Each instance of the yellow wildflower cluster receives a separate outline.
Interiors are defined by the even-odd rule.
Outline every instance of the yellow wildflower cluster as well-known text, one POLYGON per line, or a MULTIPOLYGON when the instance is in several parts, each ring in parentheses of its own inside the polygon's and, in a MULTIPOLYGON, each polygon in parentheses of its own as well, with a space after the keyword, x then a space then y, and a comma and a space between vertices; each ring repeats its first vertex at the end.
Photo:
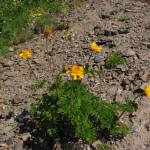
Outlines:
MULTIPOLYGON (((43 13, 44 15, 44 10, 42 8, 38 7, 34 12, 35 13, 31 15, 32 20, 33 19, 37 17, 41 17, 42 15, 43 13)), ((32 12, 31 11, 31 13, 32 13, 32 12)))
POLYGON ((71 34, 74 30, 75 29, 71 29, 67 34, 66 30, 64 30, 60 33, 62 36, 62 38, 64 38, 68 37, 68 39, 71 39, 71 34))

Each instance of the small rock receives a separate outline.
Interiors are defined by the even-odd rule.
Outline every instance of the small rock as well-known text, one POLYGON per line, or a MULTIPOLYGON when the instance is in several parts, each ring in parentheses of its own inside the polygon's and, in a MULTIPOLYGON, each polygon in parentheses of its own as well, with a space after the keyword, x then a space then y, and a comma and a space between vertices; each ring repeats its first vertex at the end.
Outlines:
POLYGON ((105 30, 105 34, 106 36, 111 35, 112 36, 113 35, 117 35, 117 31, 107 30, 105 30))
POLYGON ((6 133, 7 137, 10 137, 8 138, 13 137, 15 136, 15 133, 13 132, 9 132, 11 133, 6 133))
POLYGON ((17 72, 9 72, 7 75, 10 77, 14 77, 19 73, 17 72))
POLYGON ((118 30, 118 33, 121 34, 125 34, 129 33, 129 30, 125 29, 121 29, 123 30, 118 30))
POLYGON ((24 100, 24 96, 20 96, 18 95, 13 98, 13 103, 16 104, 20 103, 24 100))
POLYGON ((146 82, 148 78, 148 75, 150 74, 147 73, 145 74, 140 78, 145 82, 146 82))
POLYGON ((10 118, 7 122, 8 126, 9 124, 13 124, 14 122, 14 118, 12 116, 11 119, 10 118))
POLYGON ((21 123, 28 121, 26 120, 30 119, 30 114, 29 116, 28 112, 24 112, 17 117, 17 119, 21 122, 23 122, 21 123))
POLYGON ((7 147, 8 146, 6 142, 0 142, 0 146, 3 147, 7 147))
POLYGON ((123 72, 127 70, 126 69, 123 65, 117 65, 117 68, 121 69, 123 72))
POLYGON ((149 132, 150 130, 150 123, 145 124, 146 127, 149 132))
POLYGON ((6 126, 3 130, 3 131, 5 134, 13 128, 10 126, 6 126))
POLYGON ((96 63, 98 63, 104 60, 104 57, 100 55, 96 57, 95 56, 94 61, 96 63))
POLYGON ((9 48, 9 49, 12 53, 14 50, 14 49, 10 47, 9 48))
POLYGON ((126 85, 130 84, 130 81, 128 79, 124 79, 123 81, 126 85))
POLYGON ((14 140, 13 139, 9 139, 7 142, 8 145, 11 145, 12 144, 14 140))
POLYGON ((97 146, 102 144, 103 143, 99 140, 95 141, 92 145, 96 150, 97 146))
POLYGON ((133 126, 132 129, 134 132, 138 131, 138 128, 135 126, 133 126))
POLYGON ((126 50, 128 51, 124 51, 123 54, 123 55, 128 57, 134 55, 135 53, 135 52, 131 50, 126 50))
POLYGON ((41 60, 39 59, 33 59, 32 63, 33 61, 33 63, 41 65, 41 60))
POLYGON ((21 139, 18 143, 17 141, 17 144, 15 146, 15 150, 22 150, 23 142, 21 139))
POLYGON ((29 133, 23 133, 22 138, 23 141, 25 141, 29 138, 31 138, 31 134, 29 133))
POLYGON ((138 86, 137 85, 142 82, 142 80, 135 80, 134 83, 134 85, 138 86))
POLYGON ((110 18, 108 17, 110 16, 106 14, 102 14, 102 19, 110 18))
POLYGON ((142 77, 144 75, 145 71, 144 69, 140 69, 139 72, 139 77, 142 77))
POLYGON ((8 60, 5 64, 7 66, 13 66, 14 65, 14 61, 12 61, 8 60))
POLYGON ((50 56, 54 56, 56 54, 52 51, 50 51, 49 54, 50 56))
POLYGON ((19 123, 18 122, 17 127, 21 127, 24 126, 24 123, 19 123))

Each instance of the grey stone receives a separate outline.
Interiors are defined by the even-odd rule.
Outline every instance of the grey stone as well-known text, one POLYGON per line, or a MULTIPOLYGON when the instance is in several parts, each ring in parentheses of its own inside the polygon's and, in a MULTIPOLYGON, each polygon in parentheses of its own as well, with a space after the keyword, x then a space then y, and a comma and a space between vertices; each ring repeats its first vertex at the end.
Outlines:
POLYGON ((52 51, 50 51, 49 54, 50 56, 54 56, 56 54, 52 51))
POLYGON ((15 150, 22 150, 23 142, 21 139, 18 143, 17 141, 17 144, 15 146, 15 150))
POLYGON ((118 32, 120 34, 125 34, 129 33, 129 30, 127 29, 119 29, 118 32))
POLYGON ((106 36, 111 35, 112 36, 113 35, 117 35, 117 31, 107 30, 105 30, 105 35, 108 35, 106 36))
POLYGON ((15 136, 15 133, 13 132, 9 132, 11 133, 6 133, 7 137, 10 137, 8 138, 13 137, 15 136))
POLYGON ((100 55, 96 57, 95 56, 94 61, 96 63, 98 63, 104 60, 104 57, 100 55))
POLYGON ((124 51, 122 54, 125 56, 131 56, 135 54, 135 52, 131 50, 126 50, 128 51, 124 51))
POLYGON ((18 122, 17 127, 21 127, 24 126, 24 123, 19 123, 18 122))
POLYGON ((24 100, 24 96, 19 95, 21 96, 18 95, 13 98, 13 103, 16 104, 20 103, 24 100))
POLYGON ((10 126, 6 126, 3 130, 3 131, 5 134, 13 128, 10 126))
POLYGON ((14 140, 12 138, 8 140, 7 143, 9 145, 11 145, 12 144, 14 140))
POLYGON ((138 131, 138 130, 137 126, 133 126, 132 129, 134 132, 138 131))
POLYGON ((102 20, 103 19, 109 18, 110 16, 106 14, 102 14, 101 18, 102 16, 102 20))
POLYGON ((29 118, 30 120, 30 114, 29 116, 28 112, 24 112, 18 116, 17 119, 21 122, 26 122, 29 118))
POLYGON ((7 122, 8 126, 9 124, 13 124, 14 122, 14 118, 12 116, 11 119, 10 118, 7 122))

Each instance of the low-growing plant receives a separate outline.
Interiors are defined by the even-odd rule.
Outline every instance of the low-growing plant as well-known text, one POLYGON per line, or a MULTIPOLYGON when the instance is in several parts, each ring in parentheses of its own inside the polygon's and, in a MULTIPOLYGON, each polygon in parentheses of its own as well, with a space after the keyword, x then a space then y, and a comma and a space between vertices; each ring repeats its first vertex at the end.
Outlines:
POLYGON ((30 49, 27 50, 23 49, 20 55, 22 58, 26 58, 30 68, 38 83, 32 86, 37 89, 42 88, 46 94, 42 98, 31 104, 30 108, 29 113, 31 117, 35 121, 39 128, 43 131, 39 138, 39 142, 44 143, 48 143, 47 139, 52 138, 55 142, 61 140, 62 137, 76 137, 85 141, 91 142, 91 143, 95 141, 97 137, 99 131, 108 130, 109 134, 122 136, 123 137, 130 133, 131 129, 126 125, 119 122, 120 117, 127 111, 137 111, 138 107, 137 103, 134 101, 141 95, 146 93, 147 97, 150 98, 150 90, 146 84, 144 88, 146 90, 132 101, 127 96, 125 99, 126 104, 124 105, 119 102, 112 104, 105 101, 102 101, 100 97, 93 94, 89 92, 85 85, 82 84, 82 80, 88 72, 95 77, 95 73, 97 73, 101 79, 102 74, 103 75, 101 71, 98 71, 94 69, 90 69, 90 59, 94 50, 101 52, 102 48, 98 46, 95 42, 90 43, 92 50, 93 50, 85 67, 79 65, 73 64, 70 70, 67 65, 63 67, 59 75, 55 76, 54 75, 51 65, 48 52, 48 36, 54 38, 51 27, 46 27, 44 30, 44 35, 46 39, 46 47, 49 66, 54 80, 55 82, 46 89, 44 87, 45 79, 43 80, 37 78, 30 64, 29 58, 32 54, 30 49), (64 73, 72 75, 72 81, 64 81, 60 75, 64 73), (119 116, 118 111, 120 110, 121 114, 119 116), (80 76, 81 80, 77 78, 80 76))
POLYGON ((121 55, 120 57, 118 52, 114 52, 110 54, 106 57, 106 67, 111 68, 115 67, 117 65, 121 62, 124 63, 128 61, 126 59, 121 57, 121 55))
POLYGON ((112 15, 116 15, 118 12, 118 10, 116 9, 113 10, 109 13, 112 15))
POLYGON ((96 149, 97 150, 109 150, 107 144, 103 142, 101 143, 103 144, 99 144, 96 149))
POLYGON ((117 20, 122 21, 130 20, 132 18, 130 17, 121 17, 117 20))

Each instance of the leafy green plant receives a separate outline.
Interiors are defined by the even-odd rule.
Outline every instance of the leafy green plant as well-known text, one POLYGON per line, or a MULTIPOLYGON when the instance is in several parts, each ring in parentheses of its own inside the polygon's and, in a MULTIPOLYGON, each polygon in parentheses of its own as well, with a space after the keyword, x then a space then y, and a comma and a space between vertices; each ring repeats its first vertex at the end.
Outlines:
POLYGON ((113 10, 109 13, 112 15, 116 15, 118 12, 118 10, 116 9, 113 10))
MULTIPOLYGON (((32 86, 36 89, 42 88, 46 94, 42 98, 31 104, 30 108, 29 113, 31 117, 36 123, 38 127, 41 131, 39 136, 36 140, 42 145, 48 143, 51 137, 55 142, 60 140, 64 137, 75 137, 91 143, 95 141, 98 136, 99 131, 107 132, 111 135, 118 135, 119 137, 123 137, 130 133, 131 129, 126 125, 119 122, 120 117, 127 111, 133 111, 138 109, 138 105, 134 101, 141 95, 146 93, 147 97, 150 98, 150 90, 146 84, 144 87, 145 91, 140 95, 131 101, 129 97, 125 97, 126 104, 122 104, 118 102, 111 104, 106 101, 102 101, 100 97, 93 94, 89 92, 85 85, 82 84, 82 80, 78 80, 78 76, 83 79, 86 74, 89 73, 93 74, 98 73, 100 79, 102 75, 102 71, 97 71, 94 69, 90 69, 89 63, 92 55, 93 51, 92 52, 85 67, 78 65, 73 64, 70 71, 68 65, 64 66, 62 70, 59 75, 55 76, 52 69, 49 57, 48 48, 48 36, 54 38, 51 27, 47 26, 44 30, 44 35, 46 39, 46 48, 49 65, 54 81, 54 83, 45 90, 44 86, 45 80, 38 79, 32 68, 32 67, 28 58, 31 56, 31 49, 25 50, 24 48, 19 56, 25 59, 26 57, 29 66, 38 83, 32 86), (61 76, 61 73, 72 74, 72 81, 64 81, 61 76), (120 111, 122 115, 118 115, 118 111, 120 111)), ((92 49, 101 52, 102 48, 98 46, 95 42, 90 43, 92 49)), ((113 57, 118 57, 118 53, 113 53, 114 55, 113 57)), ((102 148, 107 146, 103 144, 102 148)), ((108 59, 113 58, 109 56, 108 59)))
POLYGON ((128 61, 126 59, 121 57, 122 56, 117 55, 120 53, 116 52, 114 52, 110 54, 106 57, 106 67, 111 68, 112 68, 117 65, 121 62, 124 63, 128 61))
POLYGON ((132 18, 130 17, 121 17, 117 20, 122 21, 130 20, 132 18))
POLYGON ((103 142, 101 143, 103 144, 99 144, 96 149, 97 150, 109 150, 107 144, 103 142))

